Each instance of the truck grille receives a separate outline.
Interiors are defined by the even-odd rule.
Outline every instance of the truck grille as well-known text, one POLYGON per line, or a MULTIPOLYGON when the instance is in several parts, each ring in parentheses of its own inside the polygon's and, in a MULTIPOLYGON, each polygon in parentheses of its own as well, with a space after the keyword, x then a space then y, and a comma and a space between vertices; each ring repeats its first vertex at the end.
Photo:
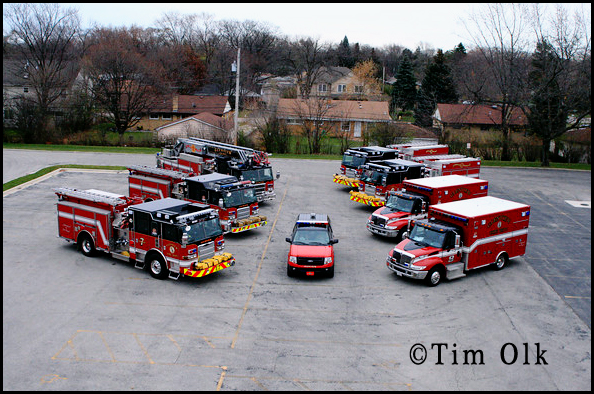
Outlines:
POLYGON ((198 246, 198 256, 200 261, 214 256, 215 254, 215 250, 214 241, 211 241, 204 244, 198 246))
POLYGON ((248 206, 246 207, 238 208, 237 211, 237 220, 239 220, 247 218, 250 216, 250 207, 248 206))
POLYGON ((356 169, 346 168, 345 173, 345 175, 349 177, 356 178, 356 169))
POLYGON ((314 266, 320 266, 324 264, 324 258, 322 257, 297 257, 297 264, 299 265, 314 266))
POLYGON ((371 218, 373 224, 380 227, 385 227, 386 223, 386 219, 385 218, 374 215, 373 214, 371 218))
POLYGON ((360 186, 361 186, 360 191, 364 192, 369 195, 371 196, 375 195, 376 189, 377 188, 373 185, 369 184, 365 184, 361 183, 360 186))
POLYGON ((393 251, 392 258, 391 262, 396 266, 407 268, 410 266, 410 257, 405 255, 403 255, 396 251, 393 251))

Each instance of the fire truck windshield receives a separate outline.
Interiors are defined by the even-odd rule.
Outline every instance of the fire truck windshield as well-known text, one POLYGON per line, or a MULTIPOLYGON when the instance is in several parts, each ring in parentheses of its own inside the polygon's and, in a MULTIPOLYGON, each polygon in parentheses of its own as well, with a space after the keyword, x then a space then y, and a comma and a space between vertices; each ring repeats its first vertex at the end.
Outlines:
POLYGON ((247 188, 230 191, 223 191, 222 193, 225 207, 234 207, 245 204, 251 204, 258 201, 257 199, 254 188, 247 188))
POLYGON ((329 234, 327 229, 322 227, 298 227, 295 232, 293 239, 292 244, 297 245, 329 245, 330 241, 329 234))
POLYGON ((446 232, 442 231, 438 231, 435 229, 424 227, 426 226, 416 225, 411 232, 409 239, 416 243, 428 246, 439 248, 443 248, 446 235, 446 232))
POLYGON ((407 212, 411 213, 413 208, 414 202, 416 200, 402 198, 396 195, 390 195, 388 198, 385 206, 395 211, 403 212, 407 212))
POLYGON ((216 237, 220 236, 223 232, 218 217, 194 223, 186 227, 182 225, 183 232, 188 235, 188 244, 196 243, 205 239, 216 237), (189 227, 189 230, 186 228, 189 227))
POLYGON ((366 183, 371 183, 377 185, 381 184, 381 180, 384 175, 382 172, 371 170, 364 170, 362 173, 361 177, 361 181, 365 182, 366 183))
POLYGON ((358 168, 360 165, 365 164, 365 158, 359 156, 355 156, 348 154, 344 154, 343 157, 342 164, 346 166, 358 168))
POLYGON ((262 168, 260 169, 244 170, 240 173, 243 175, 243 179, 256 182, 265 182, 273 180, 272 168, 262 168))

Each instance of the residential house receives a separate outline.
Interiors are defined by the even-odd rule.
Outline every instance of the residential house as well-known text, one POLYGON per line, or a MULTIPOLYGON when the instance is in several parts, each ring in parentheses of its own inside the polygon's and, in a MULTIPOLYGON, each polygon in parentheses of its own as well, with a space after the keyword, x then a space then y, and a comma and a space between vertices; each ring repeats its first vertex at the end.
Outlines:
POLYGON ((391 122, 388 106, 388 102, 382 101, 333 100, 316 98, 304 99, 286 99, 280 98, 276 115, 278 119, 284 120, 293 132, 299 133, 306 122, 314 122, 325 127, 332 136, 345 136, 351 139, 361 139, 363 134, 371 125, 381 122, 391 122))
POLYGON ((135 128, 141 130, 154 130, 171 122, 181 120, 187 117, 202 113, 207 112, 220 117, 227 118, 231 116, 231 108, 227 96, 219 96, 177 95, 175 94, 162 97, 154 101, 153 105, 149 108, 136 125, 135 128))
POLYGON ((177 138, 184 137, 196 137, 219 141, 230 141, 229 135, 234 126, 233 119, 226 119, 208 112, 202 112, 200 113, 185 117, 179 120, 173 121, 156 128, 155 130, 158 140, 173 143, 177 138))
MULTIPOLYGON (((442 132, 446 129, 464 129, 473 131, 488 130, 496 129, 502 122, 502 112, 500 106, 492 105, 460 104, 438 104, 433 116, 433 127, 440 129, 442 132)), ((516 107, 512 109, 509 124, 512 130, 525 130, 528 124, 527 119, 522 110, 516 107)))
MULTIPOLYGON (((369 86, 365 86, 354 74, 352 70, 346 67, 321 67, 314 78, 310 94, 314 96, 322 96, 331 98, 344 100, 351 99, 366 99, 379 97, 382 93, 378 90, 373 92, 369 86)), ((301 88, 298 84, 297 91, 298 98, 301 94, 301 88)), ((305 80, 305 71, 300 79, 305 80)))

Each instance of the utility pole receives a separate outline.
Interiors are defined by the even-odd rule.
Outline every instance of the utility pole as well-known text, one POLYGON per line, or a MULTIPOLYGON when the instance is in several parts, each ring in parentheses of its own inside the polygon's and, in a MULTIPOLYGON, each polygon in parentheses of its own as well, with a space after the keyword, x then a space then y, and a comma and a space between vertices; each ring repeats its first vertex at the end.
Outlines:
POLYGON ((240 47, 238 47, 237 56, 236 78, 235 101, 234 125, 233 145, 237 145, 238 127, 238 123, 239 101, 240 89, 239 85, 240 65, 240 47))

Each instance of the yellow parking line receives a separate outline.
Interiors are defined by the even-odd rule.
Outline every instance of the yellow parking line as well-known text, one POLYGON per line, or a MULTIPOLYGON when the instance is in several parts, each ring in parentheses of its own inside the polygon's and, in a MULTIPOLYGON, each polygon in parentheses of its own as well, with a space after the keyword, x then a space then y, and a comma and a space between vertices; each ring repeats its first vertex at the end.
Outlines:
POLYGON ((565 298, 578 299, 591 299, 591 297, 587 296, 564 296, 565 298))
POLYGON ((243 308, 239 323, 232 341, 231 348, 233 349, 238 338, 239 333, 253 293, 263 262, 265 256, 275 227, 284 201, 289 187, 287 182, 286 188, 282 198, 280 202, 278 210, 273 224, 270 230, 269 236, 267 241, 259 263, 255 277, 250 289, 248 295, 246 302, 243 308))

